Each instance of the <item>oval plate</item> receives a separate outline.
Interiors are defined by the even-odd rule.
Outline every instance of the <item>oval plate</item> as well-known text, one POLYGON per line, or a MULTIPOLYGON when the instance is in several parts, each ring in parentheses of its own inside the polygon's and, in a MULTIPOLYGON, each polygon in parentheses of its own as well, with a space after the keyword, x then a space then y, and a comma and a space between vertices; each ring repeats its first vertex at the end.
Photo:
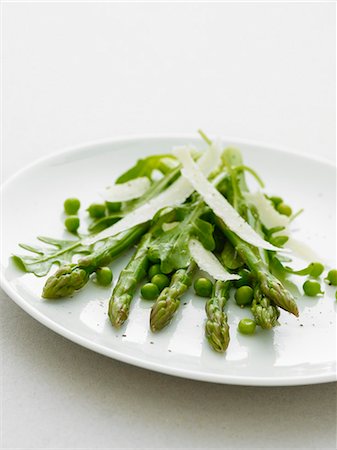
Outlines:
MULTIPOLYGON (((249 310, 241 309, 232 302, 228 304, 229 323, 231 328, 231 343, 225 355, 219 355, 210 349, 204 337, 204 300, 193 295, 192 290, 183 298, 177 314, 170 326, 158 334, 151 334, 148 324, 151 303, 141 300, 136 294, 128 322, 118 332, 111 327, 106 313, 110 289, 97 287, 93 282, 72 298, 55 301, 42 300, 40 295, 45 279, 20 272, 8 258, 14 253, 21 253, 17 242, 33 243, 37 235, 64 237, 62 207, 65 198, 75 196, 81 199, 83 206, 100 199, 98 193, 106 186, 112 183, 115 177, 145 155, 170 151, 172 146, 187 143, 203 146, 201 140, 188 136, 129 138, 92 144, 60 153, 37 162, 12 177, 2 188, 3 212, 3 235, 1 253, 2 287, 17 304, 33 317, 54 331, 83 346, 110 357, 145 368, 172 375, 205 381, 232 384, 270 386, 307 384, 334 381, 336 377, 335 310, 335 288, 324 285, 325 296, 320 298, 298 297, 300 313, 299 320, 282 311, 279 326, 271 331, 258 330, 255 336, 240 336, 236 330, 238 320, 250 314, 249 310)), ((258 144, 223 138, 224 145, 236 146, 242 150, 246 164, 257 170, 265 181, 268 193, 281 195, 296 210, 303 207, 305 211, 293 224, 294 236, 308 245, 325 262, 333 266, 335 259, 336 202, 335 197, 335 168, 328 163, 258 144)), ((120 270, 127 261, 128 254, 112 264, 116 280, 120 270)), ((83 211, 83 223, 86 216, 83 211)))

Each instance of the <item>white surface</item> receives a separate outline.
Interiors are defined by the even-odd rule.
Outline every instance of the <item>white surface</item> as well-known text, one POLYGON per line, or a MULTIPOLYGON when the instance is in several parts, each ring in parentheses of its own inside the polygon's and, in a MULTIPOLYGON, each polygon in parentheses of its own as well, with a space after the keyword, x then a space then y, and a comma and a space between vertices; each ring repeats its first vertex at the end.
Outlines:
MULTIPOLYGON (((254 338, 242 336, 236 331, 239 320, 250 314, 232 301, 228 303, 228 311, 231 341, 225 355, 220 355, 211 350, 204 337, 204 324, 205 318, 204 301, 194 295, 192 289, 182 298, 180 307, 170 326, 155 335, 149 329, 150 302, 140 300, 137 292, 132 303, 129 319, 119 331, 113 329, 107 317, 108 301, 111 289, 98 287, 91 282, 71 299, 67 298, 56 301, 45 301, 40 296, 46 278, 37 278, 32 274, 24 274, 9 260, 12 253, 29 254, 18 247, 18 241, 30 244, 36 242, 35 236, 41 234, 72 239, 71 235, 64 232, 63 218, 58 209, 69 194, 79 196, 84 207, 97 199, 99 187, 110 183, 134 164, 137 155, 149 155, 161 151, 166 154, 173 146, 191 144, 205 148, 201 139, 189 137, 166 138, 162 137, 112 141, 104 144, 95 144, 46 159, 24 171, 6 184, 3 194, 3 231, 6 238, 1 247, 1 273, 4 279, 4 288, 22 308, 51 329, 76 342, 112 358, 168 374, 200 380, 236 384, 266 386, 311 384, 336 380, 336 348, 335 344, 336 324, 335 288, 326 286, 324 299, 301 298, 299 290, 296 296, 300 314, 299 318, 282 312, 279 320, 281 325, 270 332, 259 329, 254 338), (26 217, 24 230, 20 221, 21 216, 26 217), (48 210, 42 206, 49 203, 48 210)), ((333 166, 290 153, 281 152, 268 147, 224 140, 222 145, 238 147, 242 150, 244 162, 262 174, 270 194, 282 192, 285 199, 290 199, 295 211, 303 206, 305 212, 291 226, 293 238, 308 245, 329 268, 334 267, 335 256, 336 204, 334 186, 336 172, 333 166), (286 185, 281 174, 287 171, 289 179, 286 185), (298 183, 303 188, 296 192, 298 183), (301 175, 296 173, 301 166, 301 175)), ((126 255, 113 263, 112 268, 116 278, 130 256, 126 255)), ((296 255, 292 255, 294 268, 301 268, 312 261, 296 260, 296 255)), ((87 220, 87 213, 81 211, 82 226, 87 220)), ((295 277, 292 281, 300 286, 304 281, 295 277)))
MULTIPOLYGON (((309 4, 98 4, 15 4, 5 3, 3 7, 3 49, 4 53, 3 108, 3 175, 7 177, 33 159, 57 149, 89 140, 123 134, 163 132, 192 132, 199 126, 208 132, 269 141, 297 149, 301 152, 334 159, 334 127, 335 7, 333 3, 309 4)), ((2 447, 7 448, 202 448, 334 448, 336 436, 335 405, 336 386, 332 384, 294 388, 246 388, 207 384, 178 379, 145 371, 100 356, 69 342, 45 328, 22 311, 2 293, 1 298, 1 332, 3 393, 2 398, 2 447)))

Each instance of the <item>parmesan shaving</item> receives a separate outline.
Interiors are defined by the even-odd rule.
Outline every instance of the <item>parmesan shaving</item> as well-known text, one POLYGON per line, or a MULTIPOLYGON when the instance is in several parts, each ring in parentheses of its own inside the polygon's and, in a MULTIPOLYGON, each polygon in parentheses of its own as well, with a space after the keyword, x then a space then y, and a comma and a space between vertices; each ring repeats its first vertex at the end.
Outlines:
MULTIPOLYGON (((182 176, 164 191, 157 196, 150 200, 145 204, 135 209, 126 216, 111 226, 99 233, 84 240, 85 245, 89 245, 101 240, 115 235, 121 232, 129 229, 139 224, 144 223, 152 219, 157 212, 163 208, 169 206, 176 206, 183 203, 194 191, 193 186, 182 176)), ((196 166, 201 172, 203 176, 208 177, 211 172, 220 164, 220 149, 215 145, 210 145, 199 159, 196 166)), ((191 147, 185 146, 176 148, 178 152, 185 148, 188 155, 191 147)))
POLYGON ((274 246, 262 238, 238 213, 213 185, 210 183, 192 159, 188 149, 185 148, 175 149, 175 154, 182 164, 183 168, 181 171, 182 175, 189 181, 197 192, 202 196, 204 200, 217 216, 223 220, 228 228, 236 234, 243 240, 254 246, 274 251, 285 250, 274 246))
POLYGON ((104 200, 110 202, 121 202, 136 199, 140 197, 150 188, 151 184, 150 180, 146 177, 140 177, 121 184, 116 184, 108 187, 102 195, 104 200))
POLYGON ((239 275, 230 273, 223 267, 219 261, 214 255, 213 253, 205 249, 199 241, 195 239, 191 239, 189 242, 189 247, 190 253, 192 257, 200 269, 206 271, 210 275, 216 280, 220 280, 224 281, 241 279, 239 275))
MULTIPOLYGON (((271 201, 267 199, 261 191, 258 191, 254 193, 246 193, 245 195, 246 201, 256 207, 259 217, 261 221, 264 225, 268 229, 281 226, 287 228, 290 222, 288 217, 277 212, 273 206, 271 201)), ((281 232, 284 234, 286 230, 281 232)))

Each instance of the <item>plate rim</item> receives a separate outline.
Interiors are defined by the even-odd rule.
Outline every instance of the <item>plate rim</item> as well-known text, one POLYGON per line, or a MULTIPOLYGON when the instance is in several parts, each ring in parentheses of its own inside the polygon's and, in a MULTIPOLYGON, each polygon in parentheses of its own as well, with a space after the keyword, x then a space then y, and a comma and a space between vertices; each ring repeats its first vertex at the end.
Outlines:
MULTIPOLYGON (((65 328, 37 310, 31 305, 25 301, 24 297, 15 291, 7 280, 4 274, 3 266, 1 263, 0 286, 15 303, 33 318, 51 330, 77 344, 110 358, 139 367, 172 376, 200 381, 224 384, 250 386, 261 386, 265 387, 307 385, 332 382, 337 381, 336 371, 329 372, 321 375, 296 376, 268 377, 246 377, 238 375, 232 375, 208 373, 203 373, 193 370, 170 367, 163 364, 125 354, 115 349, 107 348, 65 328)), ((0 187, 0 198, 4 194, 7 188, 24 173, 42 164, 59 157, 70 153, 75 154, 91 147, 111 144, 155 140, 161 139, 166 140, 196 140, 198 135, 179 133, 170 133, 160 134, 145 134, 129 136, 122 136, 92 141, 67 147, 37 159, 16 172, 5 181, 0 187)), ((235 145, 250 145, 303 158, 323 164, 335 169, 336 165, 327 159, 304 154, 288 147, 278 146, 264 142, 227 136, 221 136, 221 140, 235 143, 235 145)))

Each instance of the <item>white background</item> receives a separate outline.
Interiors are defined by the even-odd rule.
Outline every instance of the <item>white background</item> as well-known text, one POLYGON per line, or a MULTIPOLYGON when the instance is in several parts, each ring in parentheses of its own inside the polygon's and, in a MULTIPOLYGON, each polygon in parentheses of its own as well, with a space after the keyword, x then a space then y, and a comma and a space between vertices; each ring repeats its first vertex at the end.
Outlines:
MULTIPOLYGON (((331 3, 72 3, 4 3, 2 23, 3 75, 2 98, 2 178, 6 178, 38 157, 83 142, 123 135, 177 132, 191 133, 201 126, 207 133, 265 141, 295 149, 301 153, 333 160, 335 155, 335 5, 331 3)), ((179 379, 142 370, 100 356, 67 341, 39 324, 22 311, 1 290, 2 404, 2 448, 335 448, 336 435, 335 384, 286 388, 258 388, 215 385, 179 379)))

